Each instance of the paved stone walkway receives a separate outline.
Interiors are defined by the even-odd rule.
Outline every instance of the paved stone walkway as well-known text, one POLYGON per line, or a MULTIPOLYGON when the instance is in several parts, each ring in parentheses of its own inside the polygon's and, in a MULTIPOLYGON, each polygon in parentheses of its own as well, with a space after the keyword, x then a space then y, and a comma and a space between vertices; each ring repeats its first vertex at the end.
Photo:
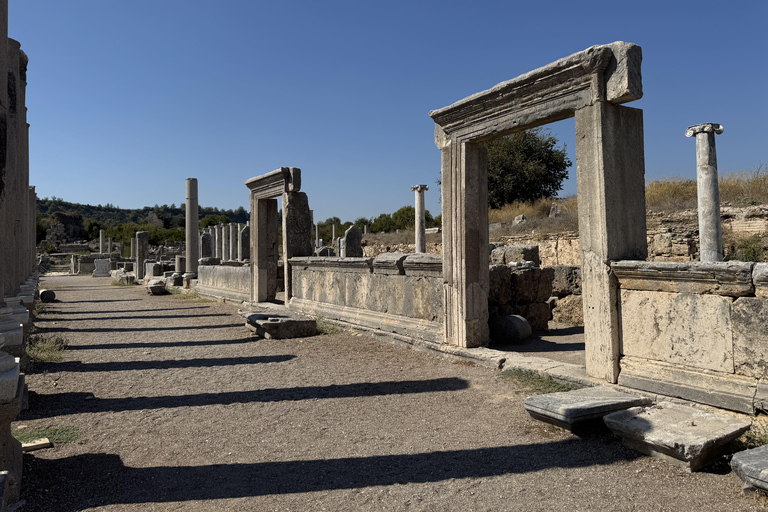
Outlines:
POLYGON ((474 510, 576 511, 675 510, 764 510, 766 499, 741 495, 741 482, 723 463, 708 472, 692 473, 630 451, 604 431, 582 438, 529 419, 522 405, 530 390, 490 369, 462 363, 346 332, 294 340, 263 340, 248 334, 233 305, 150 296, 140 287, 111 286, 109 278, 45 276, 41 287, 56 290, 57 298, 37 324, 44 331, 66 337, 70 344, 63 362, 40 367, 28 377, 31 407, 15 424, 78 428, 84 440, 25 455, 22 497, 28 501, 23 511, 136 510, 474 510))

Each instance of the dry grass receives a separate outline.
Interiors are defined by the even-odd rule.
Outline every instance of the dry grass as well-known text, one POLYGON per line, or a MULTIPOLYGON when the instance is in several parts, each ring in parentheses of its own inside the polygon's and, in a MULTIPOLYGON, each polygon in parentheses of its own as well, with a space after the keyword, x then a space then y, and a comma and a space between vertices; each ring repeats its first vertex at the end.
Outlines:
POLYGON ((489 209, 489 224, 502 224, 501 230, 494 232, 494 236, 500 236, 534 232, 538 234, 543 234, 556 232, 573 231, 578 229, 578 206, 576 197, 572 196, 562 199, 552 199, 542 198, 533 203, 517 202, 506 205, 499 209, 489 209), (564 215, 550 219, 549 214, 553 203, 559 203, 564 215), (523 214, 527 219, 525 223, 513 226, 514 218, 523 214))
MULTIPOLYGON (((753 171, 733 172, 719 177, 719 189, 721 202, 728 202, 736 206, 744 206, 768 203, 768 167, 760 163, 753 171)), ((646 185, 646 208, 662 211, 675 211, 683 209, 697 208, 697 191, 696 180, 676 177, 650 181, 646 185)))

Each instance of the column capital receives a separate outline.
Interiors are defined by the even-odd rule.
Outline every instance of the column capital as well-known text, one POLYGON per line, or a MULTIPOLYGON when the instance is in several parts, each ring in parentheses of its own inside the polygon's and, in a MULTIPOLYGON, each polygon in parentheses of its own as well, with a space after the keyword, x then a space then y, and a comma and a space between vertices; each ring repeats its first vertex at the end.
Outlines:
POLYGON ((721 125, 716 123, 704 123, 702 124, 694 125, 687 128, 686 133, 685 132, 686 137, 693 137, 699 133, 709 133, 722 134, 725 128, 721 125))
POLYGON ((428 185, 422 184, 418 185, 415 185, 411 187, 411 190, 420 192, 428 190, 428 185))

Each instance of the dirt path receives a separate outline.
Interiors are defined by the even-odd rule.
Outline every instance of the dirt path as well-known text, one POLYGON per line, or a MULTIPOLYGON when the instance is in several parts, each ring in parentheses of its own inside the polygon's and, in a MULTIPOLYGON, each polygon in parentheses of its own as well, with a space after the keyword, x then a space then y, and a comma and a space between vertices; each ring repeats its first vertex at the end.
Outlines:
POLYGON ((726 469, 693 474, 628 450, 605 432, 582 438, 530 420, 521 404, 530 391, 486 368, 462 364, 346 332, 296 340, 263 340, 249 335, 232 305, 149 296, 139 287, 110 286, 110 278, 46 277, 41 287, 55 288, 58 300, 37 323, 42 329, 65 336, 70 344, 63 361, 28 376, 31 408, 15 423, 35 426, 74 426, 84 434, 83 441, 25 455, 22 497, 28 501, 23 511, 248 510, 523 510, 527 511, 636 510, 764 510, 766 500, 742 495, 740 480, 726 469))

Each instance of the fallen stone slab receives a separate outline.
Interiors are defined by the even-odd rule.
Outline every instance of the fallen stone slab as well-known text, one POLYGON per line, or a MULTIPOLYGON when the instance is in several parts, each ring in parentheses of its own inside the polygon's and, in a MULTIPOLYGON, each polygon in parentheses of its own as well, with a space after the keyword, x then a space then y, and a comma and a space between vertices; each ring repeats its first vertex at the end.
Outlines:
POLYGON ((623 392, 607 386, 595 386, 564 392, 551 393, 528 397, 525 401, 525 409, 532 418, 573 431, 582 425, 601 418, 608 414, 633 407, 652 404, 650 399, 623 392))
POLYGON ((27 452, 52 447, 53 445, 48 438, 41 438, 39 439, 33 440, 22 444, 21 448, 23 452, 27 452))
POLYGON ((161 279, 150 279, 147 284, 146 288, 149 293, 153 295, 162 295, 167 293, 165 281, 161 279))
POLYGON ((645 454, 680 464, 691 471, 695 471, 715 461, 723 452, 726 444, 748 430, 752 424, 748 419, 730 415, 712 413, 689 406, 666 402, 662 402, 655 406, 647 407, 635 407, 622 411, 609 414, 604 417, 605 424, 630 447, 645 454))
POLYGON ((45 289, 39 291, 39 297, 41 302, 46 303, 51 303, 55 301, 56 295, 54 291, 45 289))
POLYGON ((317 327, 315 319, 308 319, 292 317, 286 314, 266 313, 259 313, 240 311, 240 315, 246 320, 246 327, 260 336, 269 339, 282 339, 297 338, 313 336, 317 334, 317 327))
POLYGON ((755 448, 739 452, 734 455, 731 461, 731 468, 744 482, 744 491, 759 489, 768 493, 768 445, 755 448))

